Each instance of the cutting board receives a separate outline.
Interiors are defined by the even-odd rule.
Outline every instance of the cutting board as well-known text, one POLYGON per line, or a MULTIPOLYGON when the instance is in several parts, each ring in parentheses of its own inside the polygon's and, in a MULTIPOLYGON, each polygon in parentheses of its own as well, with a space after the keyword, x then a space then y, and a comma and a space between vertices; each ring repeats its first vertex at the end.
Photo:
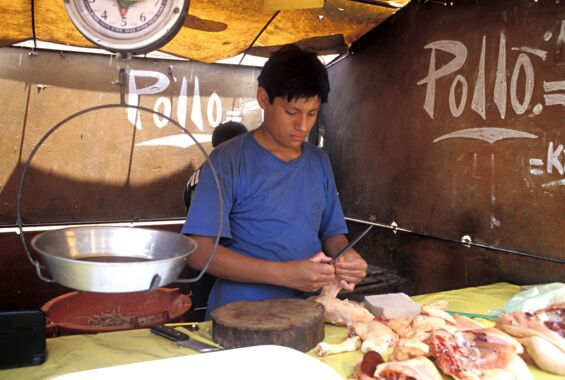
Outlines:
POLYGON ((322 305, 314 301, 298 299, 272 299, 261 301, 240 301, 225 305, 212 311, 211 316, 213 323, 213 341, 226 348, 236 348, 252 346, 274 344, 293 348, 306 353, 324 339, 324 309, 322 305))

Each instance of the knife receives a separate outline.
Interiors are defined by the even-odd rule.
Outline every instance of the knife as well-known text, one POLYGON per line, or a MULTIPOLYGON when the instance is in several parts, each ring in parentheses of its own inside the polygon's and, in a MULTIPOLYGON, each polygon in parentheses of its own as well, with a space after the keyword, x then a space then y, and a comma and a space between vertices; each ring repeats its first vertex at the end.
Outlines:
POLYGON ((192 349, 197 351, 201 353, 211 352, 215 351, 222 350, 222 348, 205 343, 195 339, 191 339, 188 335, 176 330, 174 328, 162 325, 150 327, 151 332, 176 342, 178 344, 192 349))
POLYGON ((362 238, 372 229, 374 225, 370 224, 368 228, 367 228, 346 246, 341 250, 340 250, 336 256, 332 258, 332 262, 334 263, 350 249, 362 238))

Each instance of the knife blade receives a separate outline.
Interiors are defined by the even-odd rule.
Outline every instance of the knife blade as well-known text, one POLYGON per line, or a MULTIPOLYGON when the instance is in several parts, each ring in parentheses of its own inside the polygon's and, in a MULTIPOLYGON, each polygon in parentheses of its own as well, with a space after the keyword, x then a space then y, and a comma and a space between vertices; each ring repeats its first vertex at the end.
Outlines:
POLYGON ((195 339, 191 339, 188 335, 181 332, 171 327, 161 325, 150 327, 150 331, 155 334, 163 337, 173 341, 180 345, 184 346, 197 351, 201 353, 211 352, 221 350, 223 349, 200 341, 195 339))
POLYGON ((371 224, 368 227, 346 246, 335 255, 332 259, 332 263, 334 263, 350 249, 362 238, 375 226, 371 224))

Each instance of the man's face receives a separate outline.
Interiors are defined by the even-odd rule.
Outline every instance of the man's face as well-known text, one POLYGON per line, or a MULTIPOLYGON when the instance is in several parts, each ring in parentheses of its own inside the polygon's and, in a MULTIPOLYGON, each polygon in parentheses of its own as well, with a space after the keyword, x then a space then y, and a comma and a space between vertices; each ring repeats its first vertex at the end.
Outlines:
POLYGON ((286 97, 275 97, 272 104, 268 101, 268 95, 264 89, 259 88, 258 95, 258 99, 259 103, 264 110, 264 118, 263 127, 271 139, 279 148, 299 151, 301 144, 309 134, 316 121, 321 102, 319 96, 307 99, 303 98, 295 99, 288 101, 286 97))

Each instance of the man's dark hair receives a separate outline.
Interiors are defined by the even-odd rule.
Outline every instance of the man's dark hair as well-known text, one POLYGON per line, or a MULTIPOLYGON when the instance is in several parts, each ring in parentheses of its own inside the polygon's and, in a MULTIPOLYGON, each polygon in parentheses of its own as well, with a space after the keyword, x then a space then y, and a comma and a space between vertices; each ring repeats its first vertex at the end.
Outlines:
POLYGON ((222 143, 227 141, 235 137, 248 131, 246 127, 241 123, 233 121, 228 121, 218 125, 214 130, 212 134, 212 139, 211 141, 214 148, 222 143))
POLYGON ((266 62, 258 79, 259 86, 265 89, 269 97, 270 104, 272 103, 275 97, 286 97, 288 101, 293 99, 308 98, 319 96, 323 104, 327 99, 330 88, 327 71, 323 64, 314 53, 303 50, 295 45, 286 45, 272 54, 268 61, 266 62))

